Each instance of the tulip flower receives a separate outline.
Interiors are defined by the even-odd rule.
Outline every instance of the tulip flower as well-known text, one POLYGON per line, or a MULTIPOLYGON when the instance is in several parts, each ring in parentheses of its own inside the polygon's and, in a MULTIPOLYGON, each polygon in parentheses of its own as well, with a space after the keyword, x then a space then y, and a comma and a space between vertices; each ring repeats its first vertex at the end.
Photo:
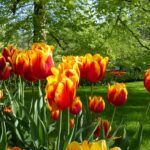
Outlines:
POLYGON ((9 46, 4 48, 2 52, 2 55, 5 57, 6 61, 11 63, 12 61, 12 57, 14 53, 18 51, 14 46, 10 45, 9 46))
POLYGON ((150 69, 148 69, 144 76, 144 85, 148 92, 149 91, 150 93, 150 69))
POLYGON ((49 76, 47 79, 46 92, 46 98, 48 99, 48 103, 51 105, 53 103, 55 103, 59 110, 63 110, 70 107, 72 104, 75 98, 76 92, 76 88, 75 84, 70 78, 66 77, 63 73, 59 73, 58 69, 54 68, 56 69, 52 69, 53 74, 57 73, 56 74, 56 75, 49 76))
POLYGON ((70 128, 72 129, 74 126, 74 118, 72 119, 70 119, 70 128))
POLYGON ((55 66, 54 65, 53 59, 52 57, 52 53, 53 49, 52 46, 47 45, 42 43, 35 43, 37 44, 33 44, 32 49, 27 51, 24 51, 22 50, 14 53, 12 57, 12 66, 15 74, 22 76, 25 79, 31 81, 41 80, 44 79, 50 75, 51 75, 51 67, 55 66))
POLYGON ((110 74, 117 77, 121 77, 126 74, 126 72, 118 70, 111 70, 110 74))
POLYGON ((80 71, 77 64, 76 63, 74 64, 63 62, 65 63, 60 63, 58 66, 58 68, 59 72, 64 74, 65 76, 69 78, 74 82, 75 82, 77 88, 79 83, 80 77, 80 71))
MULTIPOLYGON (((106 141, 104 140, 99 140, 99 141, 88 143, 87 141, 83 141, 81 144, 75 141, 71 142, 73 143, 68 144, 67 149, 68 150, 107 150, 107 148, 106 141)), ((111 148, 110 150, 122 150, 118 147, 113 147, 115 148, 111 148)))
POLYGON ((85 76, 84 62, 85 58, 82 56, 63 56, 62 59, 63 63, 71 64, 73 66, 75 64, 77 64, 80 72, 79 74, 80 78, 86 77, 85 76))
POLYGON ((116 107, 121 106, 126 102, 128 93, 126 88, 125 84, 121 83, 115 83, 115 84, 111 86, 109 84, 108 87, 108 100, 110 103, 111 104, 115 106, 116 107))
MULTIPOLYGON (((110 133, 111 129, 111 127, 109 130, 109 124, 108 120, 106 120, 102 121, 102 122, 104 130, 105 137, 106 135, 107 137, 108 128, 110 133)), ((96 138, 100 136, 100 133, 102 133, 101 130, 102 130, 101 125, 101 121, 98 126, 94 132, 94 134, 96 138)), ((109 136, 108 135, 108 137, 109 137, 109 136)))
POLYGON ((22 149, 18 147, 14 147, 10 148, 12 147, 7 147, 7 149, 5 150, 20 150, 22 149))
POLYGON ((3 110, 3 112, 7 113, 11 113, 12 111, 12 110, 11 106, 6 106, 3 110))
POLYGON ((0 90, 0 101, 3 97, 3 90, 0 90))
POLYGON ((100 95, 99 97, 95 96, 93 97, 89 97, 89 107, 92 112, 101 113, 105 108, 105 103, 102 97, 100 95))
POLYGON ((80 97, 76 97, 72 104, 70 108, 70 113, 73 114, 79 114, 81 112, 82 108, 82 103, 80 99, 80 97))
POLYGON ((52 52, 51 48, 48 48, 48 44, 46 48, 48 49, 44 49, 46 47, 42 47, 43 49, 32 49, 27 52, 29 56, 30 60, 30 64, 32 68, 32 73, 35 79, 41 80, 44 79, 50 75, 51 75, 51 71, 50 68, 54 66, 54 64, 52 56, 52 52))
POLYGON ((103 58, 103 57, 98 54, 96 54, 93 56, 90 54, 86 54, 85 57, 84 65, 85 73, 85 77, 88 81, 93 82, 97 82, 101 80, 102 80, 102 79, 104 76, 106 71, 106 67, 108 63, 108 57, 103 58))
POLYGON ((0 54, 0 80, 5 80, 9 78, 11 72, 11 68, 8 64, 7 62, 6 64, 6 60, 5 57, 0 54))
POLYGON ((59 110, 55 110, 51 112, 51 118, 55 121, 57 121, 59 117, 59 110))

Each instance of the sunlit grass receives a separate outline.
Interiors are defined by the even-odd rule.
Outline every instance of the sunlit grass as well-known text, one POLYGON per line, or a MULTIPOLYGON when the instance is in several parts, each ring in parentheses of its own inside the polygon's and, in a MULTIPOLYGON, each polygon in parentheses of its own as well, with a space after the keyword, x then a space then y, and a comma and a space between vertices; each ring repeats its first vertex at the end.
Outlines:
MULTIPOLYGON (((150 99, 150 93, 148 93, 144 87, 143 82, 134 82, 130 83, 126 83, 127 88, 128 92, 128 97, 127 101, 125 105, 120 107, 117 109, 115 119, 114 126, 118 125, 121 122, 122 118, 126 126, 127 132, 130 138, 131 137, 137 129, 138 123, 143 121, 144 117, 145 119, 145 114, 148 102, 150 99)), ((112 115, 113 107, 108 103, 107 98, 107 86, 97 86, 93 88, 93 94, 95 95, 99 95, 103 96, 104 99, 106 104, 106 108, 104 112, 103 112, 101 116, 105 119, 106 119, 110 120, 112 115)), ((143 140, 142 143, 141 150, 146 150, 150 149, 150 110, 144 124, 143 140)), ((89 100, 88 99, 89 94, 90 96, 91 87, 79 87, 77 94, 80 95, 82 100, 85 101, 89 100), (86 99, 85 100, 85 95, 88 98, 86 99)))

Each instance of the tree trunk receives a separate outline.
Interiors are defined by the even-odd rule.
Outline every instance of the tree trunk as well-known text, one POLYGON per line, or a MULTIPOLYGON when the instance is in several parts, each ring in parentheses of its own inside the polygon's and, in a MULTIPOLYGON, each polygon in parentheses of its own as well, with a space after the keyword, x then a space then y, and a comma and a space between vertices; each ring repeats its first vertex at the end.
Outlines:
POLYGON ((45 20, 44 15, 45 17, 44 3, 42 1, 44 0, 34 0, 34 7, 33 22, 33 28, 34 26, 33 33, 33 42, 44 42, 46 37, 45 38, 44 27, 45 20))

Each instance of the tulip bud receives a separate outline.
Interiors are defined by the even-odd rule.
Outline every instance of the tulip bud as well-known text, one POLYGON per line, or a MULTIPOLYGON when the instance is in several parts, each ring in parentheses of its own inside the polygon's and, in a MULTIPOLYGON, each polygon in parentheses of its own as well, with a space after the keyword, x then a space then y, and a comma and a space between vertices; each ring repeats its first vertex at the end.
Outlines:
POLYGON ((149 91, 150 93, 150 69, 148 69, 144 76, 144 85, 148 92, 149 91))
POLYGON ((100 95, 99 97, 95 96, 93 97, 89 97, 89 107, 92 112, 101 113, 105 108, 105 103, 102 97, 100 95))
POLYGON ((70 128, 72 129, 74 126, 74 118, 72 119, 70 119, 70 128))
POLYGON ((12 110, 11 106, 6 106, 3 110, 3 112, 7 113, 11 113, 12 111, 12 110))
POLYGON ((57 121, 59 117, 60 112, 58 111, 60 110, 55 110, 51 112, 51 118, 55 121, 57 121))
POLYGON ((80 99, 80 97, 76 97, 72 104, 70 108, 70 113, 73 114, 79 114, 82 109, 82 103, 80 99))
POLYGON ((110 103, 111 104, 117 107, 120 106, 121 106, 126 102, 127 98, 127 94, 128 94, 125 84, 121 83, 115 83, 115 84, 111 86, 109 84, 108 89, 108 100, 110 103))

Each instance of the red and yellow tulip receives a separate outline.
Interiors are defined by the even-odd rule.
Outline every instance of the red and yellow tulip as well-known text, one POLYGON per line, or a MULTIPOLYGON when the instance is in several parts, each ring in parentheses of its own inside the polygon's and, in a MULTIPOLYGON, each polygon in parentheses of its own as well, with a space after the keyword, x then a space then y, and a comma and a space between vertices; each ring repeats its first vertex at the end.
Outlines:
POLYGON ((54 110, 52 111, 51 112, 51 118, 55 121, 57 121, 59 117, 60 113, 60 111, 58 110, 54 110))
POLYGON ((76 97, 72 104, 70 108, 70 113, 73 114, 79 114, 81 112, 82 108, 82 103, 80 99, 80 97, 76 97))
POLYGON ((6 61, 11 63, 12 61, 12 57, 14 53, 18 51, 14 46, 10 45, 9 46, 4 48, 2 52, 2 55, 5 57, 6 61))
POLYGON ((64 73, 60 73, 58 69, 54 68, 53 67, 52 72, 55 75, 50 76, 47 78, 46 93, 46 97, 48 100, 49 105, 52 105, 52 103, 55 103, 59 110, 63 110, 70 107, 72 104, 75 98, 76 92, 76 83, 72 80, 66 76, 65 77, 64 73))
POLYGON ((74 126, 74 121, 75 123, 74 119, 75 118, 71 119, 70 120, 70 128, 72 129, 74 126))
POLYGON ((110 103, 111 104, 117 107, 122 105, 126 102, 128 93, 126 88, 125 84, 121 83, 115 83, 115 84, 111 86, 109 84, 108 87, 108 100, 110 103))
POLYGON ((6 61, 5 57, 0 54, 0 80, 5 80, 9 78, 11 72, 11 68, 6 61))
POLYGON ((98 54, 96 54, 93 56, 90 54, 86 54, 85 56, 84 65, 85 75, 84 75, 87 80, 91 82, 97 82, 101 80, 102 80, 102 79, 104 76, 106 71, 106 67, 108 63, 108 57, 103 58, 103 57, 98 54))
MULTIPOLYGON (((106 120, 102 121, 102 122, 104 130, 105 137, 106 137, 108 132, 110 132, 111 130, 111 128, 109 129, 109 125, 109 121, 107 120, 106 120), (110 131, 107 130, 110 129, 108 130, 110 131)), ((94 130, 94 135, 96 138, 100 136, 100 133, 102 133, 101 130, 102 130, 101 126, 101 122, 99 122, 99 124, 95 131, 94 130)), ((108 135, 107 139, 109 137, 108 135)))
POLYGON ((148 92, 149 91, 150 93, 150 69, 148 69, 144 76, 144 85, 148 92))
POLYGON ((95 96, 93 97, 89 97, 89 107, 92 112, 101 113, 105 108, 105 103, 102 97, 100 96, 95 96))
POLYGON ((19 147, 7 147, 7 149, 5 150, 23 150, 19 147))
POLYGON ((52 56, 53 47, 42 43, 36 43, 32 45, 32 49, 27 51, 24 51, 22 50, 14 53, 12 57, 12 66, 15 74, 22 76, 25 79, 31 81, 41 80, 44 79, 50 75, 51 75, 51 67, 55 66, 54 65, 53 59, 52 56))
POLYGON ((5 108, 4 106, 3 112, 7 113, 11 113, 12 111, 12 110, 11 106, 6 106, 5 108))

